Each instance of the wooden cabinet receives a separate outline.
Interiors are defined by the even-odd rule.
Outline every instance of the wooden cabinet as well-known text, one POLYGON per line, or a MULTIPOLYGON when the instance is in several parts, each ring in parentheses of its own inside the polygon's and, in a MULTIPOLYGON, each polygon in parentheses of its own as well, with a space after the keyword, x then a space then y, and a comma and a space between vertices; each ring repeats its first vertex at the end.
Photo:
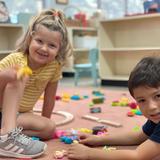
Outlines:
POLYGON ((15 48, 16 42, 21 35, 22 37, 23 31, 23 25, 17 24, 13 24, 3 23, 5 24, 0 23, 0 58, 2 58, 13 51, 15 48))
POLYGON ((130 73, 133 68, 139 60, 143 57, 151 55, 160 55, 160 14, 149 14, 151 15, 136 16, 119 19, 103 21, 100 22, 99 30, 98 34, 99 38, 99 45, 100 53, 99 60, 100 66, 99 70, 101 79, 103 84, 110 84, 112 81, 114 85, 120 81, 124 81, 127 82, 130 73))
POLYGON ((67 27, 70 41, 73 47, 73 55, 70 57, 69 57, 67 62, 63 70, 63 72, 74 72, 73 65, 76 63, 86 63, 88 60, 88 52, 91 45, 92 44, 90 44, 86 42, 88 41, 84 42, 81 41, 80 47, 79 48, 75 42, 75 38, 76 36, 79 37, 83 37, 85 41, 88 38, 84 38, 88 36, 89 37, 93 37, 93 38, 97 37, 97 30, 95 28, 89 27, 67 27), (82 43, 86 43, 84 45, 84 47, 82 43))

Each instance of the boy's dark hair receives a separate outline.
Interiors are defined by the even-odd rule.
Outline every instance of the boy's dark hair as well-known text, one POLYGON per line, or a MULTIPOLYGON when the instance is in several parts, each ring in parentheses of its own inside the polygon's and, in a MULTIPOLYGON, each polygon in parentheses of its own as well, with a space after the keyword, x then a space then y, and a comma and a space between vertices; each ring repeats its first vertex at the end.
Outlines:
POLYGON ((160 85, 160 57, 156 56, 149 56, 151 57, 146 57, 140 60, 140 61, 135 67, 132 71, 129 77, 128 86, 130 94, 134 97, 133 90, 138 87, 141 86, 146 86, 154 88, 158 88, 160 85))

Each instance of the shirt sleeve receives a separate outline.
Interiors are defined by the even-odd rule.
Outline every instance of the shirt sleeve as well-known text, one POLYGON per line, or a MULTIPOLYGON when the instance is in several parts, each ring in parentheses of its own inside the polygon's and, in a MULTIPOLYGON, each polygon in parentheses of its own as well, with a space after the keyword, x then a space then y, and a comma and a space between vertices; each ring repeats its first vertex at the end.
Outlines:
POLYGON ((149 120, 143 125, 143 127, 142 128, 144 133, 148 136, 149 136, 149 139, 158 143, 160 143, 160 122, 157 124, 149 120))
POLYGON ((0 61, 0 70, 2 70, 6 68, 13 67, 18 64, 18 65, 22 65, 24 62, 22 58, 21 58, 23 55, 19 53, 12 53, 10 54, 4 58, 0 61))

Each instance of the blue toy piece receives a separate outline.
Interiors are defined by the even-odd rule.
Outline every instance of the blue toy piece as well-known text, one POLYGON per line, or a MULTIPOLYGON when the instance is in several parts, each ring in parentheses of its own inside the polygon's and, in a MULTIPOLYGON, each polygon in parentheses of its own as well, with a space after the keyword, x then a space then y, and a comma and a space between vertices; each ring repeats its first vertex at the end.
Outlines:
POLYGON ((65 140, 64 144, 65 142, 65 144, 69 144, 73 143, 73 141, 70 137, 66 137, 65 140))
POLYGON ((101 113, 101 108, 99 107, 92 107, 94 108, 90 108, 90 113, 101 113))
POLYGON ((75 136, 64 136, 60 137, 61 142, 64 142, 65 144, 69 144, 73 143, 74 140, 78 140, 78 137, 74 135, 75 136))
POLYGON ((84 95, 83 98, 86 99, 90 97, 88 95, 84 95))
POLYGON ((38 137, 32 136, 32 138, 31 136, 32 140, 40 140, 40 138, 38 137))
POLYGON ((61 142, 65 142, 65 140, 67 136, 61 136, 60 139, 61 142))
POLYGON ((142 112, 140 110, 136 110, 135 114, 138 115, 142 115, 142 112))
POLYGON ((70 97, 72 98, 70 99, 75 100, 80 100, 80 96, 76 95, 74 95, 70 97))
POLYGON ((96 96, 104 96, 104 94, 99 91, 93 91, 92 94, 96 96))

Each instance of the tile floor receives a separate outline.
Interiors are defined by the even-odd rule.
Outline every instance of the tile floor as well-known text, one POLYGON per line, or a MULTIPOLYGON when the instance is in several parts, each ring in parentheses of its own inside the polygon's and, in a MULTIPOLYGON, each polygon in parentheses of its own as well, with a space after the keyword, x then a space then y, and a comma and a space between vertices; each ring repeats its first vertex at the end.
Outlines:
POLYGON ((83 88, 88 87, 90 87, 88 88, 92 87, 96 89, 109 88, 109 89, 118 90, 126 91, 129 89, 126 87, 110 86, 101 86, 100 81, 99 79, 98 83, 99 81, 99 84, 96 88, 93 84, 93 80, 89 77, 82 77, 78 83, 78 86, 75 86, 74 83, 74 77, 64 77, 60 80, 59 87, 61 86, 66 87, 79 87, 77 88, 81 87, 83 88))

